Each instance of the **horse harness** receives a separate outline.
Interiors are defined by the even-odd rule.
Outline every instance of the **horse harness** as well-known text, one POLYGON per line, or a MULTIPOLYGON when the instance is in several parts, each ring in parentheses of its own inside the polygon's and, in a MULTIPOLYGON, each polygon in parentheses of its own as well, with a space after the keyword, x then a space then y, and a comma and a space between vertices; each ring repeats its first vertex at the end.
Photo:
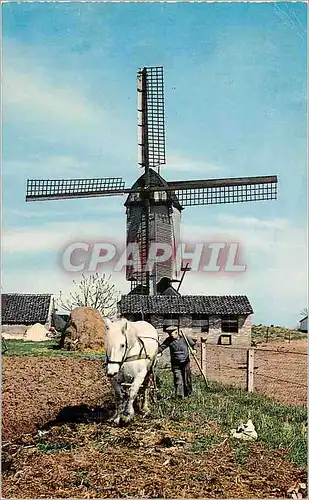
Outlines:
POLYGON ((141 347, 139 354, 134 355, 126 357, 127 352, 129 347, 128 344, 127 336, 125 333, 125 351, 122 358, 120 362, 118 361, 113 361, 109 359, 107 355, 106 356, 106 363, 109 364, 119 364, 120 368, 124 363, 124 362, 140 360, 144 359, 148 359, 151 360, 150 356, 147 353, 144 342, 143 342, 142 338, 137 335, 136 336, 141 347))

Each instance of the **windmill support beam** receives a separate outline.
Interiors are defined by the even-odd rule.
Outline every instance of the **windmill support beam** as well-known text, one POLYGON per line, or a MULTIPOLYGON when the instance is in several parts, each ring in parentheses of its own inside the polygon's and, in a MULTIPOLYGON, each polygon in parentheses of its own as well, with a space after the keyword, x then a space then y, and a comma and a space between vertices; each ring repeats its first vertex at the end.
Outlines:
POLYGON ((180 181, 174 181, 168 182, 168 190, 198 189, 200 188, 223 187, 262 184, 277 183, 277 176, 273 175, 271 176, 242 177, 236 178, 229 178, 200 180, 180 181))

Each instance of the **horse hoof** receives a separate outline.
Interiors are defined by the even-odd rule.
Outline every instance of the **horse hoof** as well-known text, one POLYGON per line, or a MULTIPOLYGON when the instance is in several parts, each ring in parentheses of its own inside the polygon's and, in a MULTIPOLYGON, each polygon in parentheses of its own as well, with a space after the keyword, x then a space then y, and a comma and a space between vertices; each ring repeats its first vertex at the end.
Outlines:
POLYGON ((126 425, 130 422, 133 416, 134 415, 124 413, 124 414, 121 415, 120 419, 120 423, 126 425))
POLYGON ((108 419, 108 422, 112 423, 116 423, 114 424, 118 425, 120 421, 120 416, 118 415, 114 415, 108 419))
POLYGON ((119 424, 117 424, 121 427, 125 427, 129 425, 127 424, 129 424, 130 420, 125 418, 121 418, 119 424))

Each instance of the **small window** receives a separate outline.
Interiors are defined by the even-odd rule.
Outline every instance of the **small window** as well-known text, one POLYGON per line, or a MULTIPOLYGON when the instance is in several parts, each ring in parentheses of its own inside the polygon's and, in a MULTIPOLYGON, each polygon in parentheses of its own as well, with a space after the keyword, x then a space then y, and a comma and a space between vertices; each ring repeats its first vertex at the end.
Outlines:
POLYGON ((218 344, 221 345, 231 345, 232 343, 232 336, 230 335, 225 335, 221 334, 218 340, 218 344))
POLYGON ((225 333, 238 333, 238 316, 227 315, 222 317, 221 326, 222 332, 225 333))
POLYGON ((199 314, 193 314, 192 317, 192 331, 197 332, 204 332, 204 333, 209 331, 209 317, 205 315, 199 314))
POLYGON ((154 200, 157 201, 165 201, 167 198, 166 192, 162 191, 158 191, 154 192, 154 200))

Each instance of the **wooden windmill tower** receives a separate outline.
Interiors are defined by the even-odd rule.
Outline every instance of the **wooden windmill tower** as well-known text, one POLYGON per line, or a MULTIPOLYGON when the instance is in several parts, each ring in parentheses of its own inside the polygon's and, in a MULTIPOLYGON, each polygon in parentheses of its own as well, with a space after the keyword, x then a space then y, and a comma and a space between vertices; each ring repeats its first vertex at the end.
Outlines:
POLYGON ((27 188, 26 201, 128 195, 125 202, 127 221, 127 245, 134 244, 138 251, 138 265, 127 266, 126 277, 131 283, 131 291, 142 294, 156 294, 157 286, 161 279, 166 278, 168 282, 175 281, 176 273, 174 252, 169 260, 155 263, 150 270, 147 263, 151 242, 168 245, 175 251, 180 237, 180 215, 185 206, 243 202, 275 199, 277 194, 277 176, 267 176, 177 181, 165 181, 160 174, 160 167, 166 163, 165 152, 164 91, 163 84, 163 67, 146 67, 138 71, 138 164, 144 171, 131 188, 126 188, 124 179, 114 177, 89 179, 27 180, 27 188))

